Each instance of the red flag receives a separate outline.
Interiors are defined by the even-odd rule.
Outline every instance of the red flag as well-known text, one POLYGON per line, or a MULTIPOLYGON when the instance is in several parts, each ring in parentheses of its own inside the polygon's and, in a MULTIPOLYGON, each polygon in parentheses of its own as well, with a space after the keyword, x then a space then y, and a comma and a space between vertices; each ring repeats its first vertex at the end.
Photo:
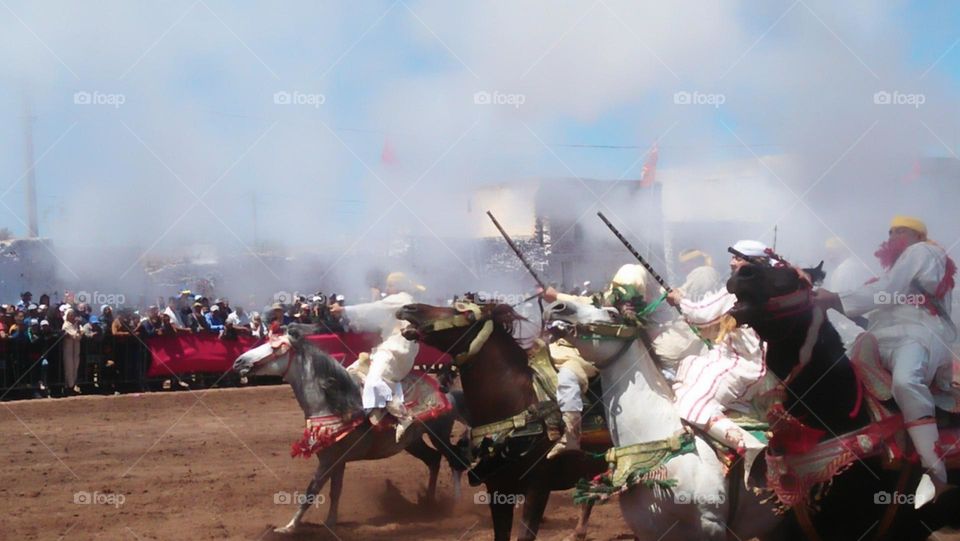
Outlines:
POLYGON ((381 155, 381 165, 391 166, 396 164, 397 160, 393 146, 389 140, 390 139, 385 139, 385 140, 381 155))
POLYGON ((656 142, 648 155, 641 172, 640 185, 642 187, 649 187, 655 182, 656 176, 656 167, 658 159, 658 147, 656 142))
POLYGON ((911 169, 902 179, 905 184, 911 184, 915 182, 920 179, 921 173, 921 166, 919 160, 915 160, 911 169))

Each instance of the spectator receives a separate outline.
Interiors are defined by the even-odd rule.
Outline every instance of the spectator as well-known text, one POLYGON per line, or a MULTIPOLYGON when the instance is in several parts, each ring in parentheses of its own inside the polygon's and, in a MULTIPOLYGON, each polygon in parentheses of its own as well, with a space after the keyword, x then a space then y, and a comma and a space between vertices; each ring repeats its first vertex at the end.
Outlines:
POLYGON ((62 326, 64 333, 62 351, 65 387, 64 392, 65 395, 76 394, 80 394, 80 389, 77 383, 77 379, 80 361, 80 349, 81 331, 77 324, 77 315, 73 309, 68 309, 65 313, 65 320, 62 326))
POLYGON ((250 326, 252 336, 259 339, 266 337, 268 333, 266 325, 263 323, 261 315, 257 312, 253 312, 251 317, 250 326))
POLYGON ((205 330, 209 330, 209 326, 205 317, 203 314, 203 305, 199 302, 195 302, 193 306, 193 311, 185 322, 187 327, 194 333, 200 332, 205 330))
POLYGON ((179 313, 178 306, 179 301, 177 297, 168 297, 166 307, 162 313, 167 316, 172 326, 181 328, 185 327, 184 323, 181 318, 179 313))
POLYGON ((205 316, 207 323, 207 328, 212 331, 220 333, 224 330, 224 321, 221 317, 220 312, 220 306, 216 304, 211 306, 210 311, 205 316))
POLYGON ((18 311, 22 311, 27 305, 28 307, 31 302, 32 298, 32 293, 28 291, 21 293, 21 300, 17 303, 16 308, 18 311))

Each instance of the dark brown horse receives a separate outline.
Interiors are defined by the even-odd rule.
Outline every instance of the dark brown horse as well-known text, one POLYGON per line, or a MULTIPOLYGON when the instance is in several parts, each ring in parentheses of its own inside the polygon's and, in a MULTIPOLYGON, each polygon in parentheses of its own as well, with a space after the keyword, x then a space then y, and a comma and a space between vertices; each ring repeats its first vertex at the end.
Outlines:
MULTIPOLYGON (((479 461, 470 474, 471 484, 485 483, 496 539, 504 541, 510 539, 515 504, 524 505, 519 540, 535 539, 551 491, 571 489, 581 479, 590 479, 607 469, 605 462, 583 453, 566 453, 549 460, 545 458, 552 445, 547 433, 556 427, 548 427, 546 406, 538 401, 534 386, 534 373, 529 364, 527 351, 522 348, 512 334, 513 327, 521 318, 508 304, 486 305, 452 308, 413 304, 400 309, 396 316, 413 324, 405 333, 406 338, 419 340, 451 355, 459 367, 467 420, 475 432, 495 423, 523 418, 525 427, 517 428, 512 437, 486 439, 472 449, 479 461)), ((584 506, 575 533, 579 539, 585 537, 589 508, 584 506)))
MULTIPOLYGON (((858 381, 839 334, 828 320, 815 320, 817 307, 810 300, 810 284, 794 268, 747 265, 728 280, 727 289, 738 298, 732 313, 740 324, 754 328, 767 344, 766 363, 771 372, 787 384, 783 408, 807 427, 821 432, 826 439, 861 429, 871 423, 867 408, 858 406, 858 381), (810 332, 813 340, 808 362, 798 369, 798 359, 810 332)), ((881 457, 870 457, 854 462, 850 468, 834 478, 829 490, 819 504, 820 509, 809 522, 823 540, 875 539, 906 540, 925 540, 932 532, 945 525, 955 526, 959 516, 956 495, 948 493, 934 504, 915 510, 911 504, 888 509, 887 505, 878 505, 878 495, 900 493, 915 487, 920 473, 917 468, 904 472, 885 469, 881 457)), ((774 424, 771 449, 776 452, 778 427, 774 424)), ((808 539, 806 535, 797 533, 792 539, 808 539)))

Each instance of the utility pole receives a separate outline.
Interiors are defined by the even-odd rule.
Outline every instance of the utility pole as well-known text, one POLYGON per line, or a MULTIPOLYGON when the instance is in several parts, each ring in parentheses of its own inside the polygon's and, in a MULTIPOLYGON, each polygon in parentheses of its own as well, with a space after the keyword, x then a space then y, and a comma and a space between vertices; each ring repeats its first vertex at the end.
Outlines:
POLYGON ((253 249, 255 253, 258 251, 258 229, 257 206, 257 194, 254 190, 251 194, 252 213, 253 235, 253 249))
POLYGON ((35 167, 33 153, 33 145, 32 128, 33 118, 29 99, 25 93, 23 101, 24 115, 24 129, 25 153, 24 157, 26 170, 26 202, 28 214, 28 227, 27 238, 38 238, 37 204, 36 191, 35 167))

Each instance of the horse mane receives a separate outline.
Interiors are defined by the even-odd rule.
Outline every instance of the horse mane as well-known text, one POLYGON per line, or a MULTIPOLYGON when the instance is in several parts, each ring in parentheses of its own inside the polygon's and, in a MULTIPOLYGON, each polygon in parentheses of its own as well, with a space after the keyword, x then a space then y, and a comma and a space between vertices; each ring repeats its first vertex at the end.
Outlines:
POLYGON ((529 322, 529 319, 521 315, 510 304, 495 304, 490 310, 490 316, 495 325, 501 328, 512 338, 516 341, 518 341, 519 324, 523 322, 529 322))
POLYGON ((360 388, 344 367, 331 356, 306 340, 306 336, 310 330, 315 330, 314 326, 292 324, 287 328, 296 357, 303 357, 302 361, 308 364, 315 378, 319 381, 327 402, 333 412, 342 415, 357 411, 362 408, 360 388))

